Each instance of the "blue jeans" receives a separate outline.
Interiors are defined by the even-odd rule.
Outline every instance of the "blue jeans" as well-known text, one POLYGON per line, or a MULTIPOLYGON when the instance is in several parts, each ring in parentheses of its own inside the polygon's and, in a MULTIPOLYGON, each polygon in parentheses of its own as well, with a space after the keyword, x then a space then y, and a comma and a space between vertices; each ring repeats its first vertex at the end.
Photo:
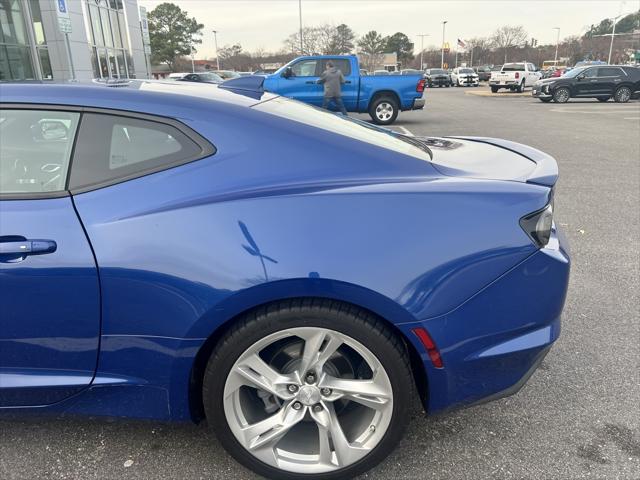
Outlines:
POLYGON ((339 96, 324 96, 323 99, 323 103, 322 108, 327 109, 332 100, 343 115, 347 116, 348 114, 345 107, 341 97, 339 96))

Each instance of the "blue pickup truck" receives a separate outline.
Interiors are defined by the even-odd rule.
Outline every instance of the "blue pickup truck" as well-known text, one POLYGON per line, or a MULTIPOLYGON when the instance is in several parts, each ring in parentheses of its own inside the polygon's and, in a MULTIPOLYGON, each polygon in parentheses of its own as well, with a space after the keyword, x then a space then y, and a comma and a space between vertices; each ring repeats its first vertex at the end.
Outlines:
POLYGON ((423 96, 425 81, 422 75, 361 76, 357 56, 302 56, 293 60, 265 78, 263 88, 268 91, 321 107, 323 98, 323 86, 317 83, 329 60, 343 73, 345 80, 342 90, 342 96, 346 109, 351 112, 368 113, 376 124, 389 125, 395 121, 400 111, 423 109, 425 102, 423 96))

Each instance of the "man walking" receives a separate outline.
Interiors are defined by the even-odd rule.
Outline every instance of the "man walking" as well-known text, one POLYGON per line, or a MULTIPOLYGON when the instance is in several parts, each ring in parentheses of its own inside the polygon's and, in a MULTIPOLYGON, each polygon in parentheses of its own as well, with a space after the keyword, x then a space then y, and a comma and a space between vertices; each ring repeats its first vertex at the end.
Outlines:
POLYGON ((341 97, 341 86, 345 81, 344 77, 341 71, 335 67, 331 61, 327 61, 325 70, 317 82, 324 85, 323 108, 327 108, 332 100, 344 116, 348 115, 341 97))

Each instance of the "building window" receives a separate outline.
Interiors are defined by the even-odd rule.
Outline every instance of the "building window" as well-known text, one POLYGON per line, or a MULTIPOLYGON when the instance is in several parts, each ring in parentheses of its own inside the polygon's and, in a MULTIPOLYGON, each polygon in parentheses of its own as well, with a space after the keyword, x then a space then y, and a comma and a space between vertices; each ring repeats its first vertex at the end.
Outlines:
POLYGON ((41 74, 41 78, 44 80, 53 80, 53 74, 43 25, 42 16, 39 3, 37 0, 33 0, 29 2, 31 12, 31 16, 36 47, 37 52, 40 64, 41 74))
POLYGON ((19 0, 2 0, 0 3, 0 80, 28 80, 36 78, 31 56, 22 2, 19 0))
POLYGON ((126 44, 122 36, 126 28, 124 21, 122 0, 87 0, 87 12, 90 18, 88 24, 91 31, 89 36, 91 43, 91 56, 95 78, 129 78, 133 68, 128 60, 130 57, 125 48, 126 44))

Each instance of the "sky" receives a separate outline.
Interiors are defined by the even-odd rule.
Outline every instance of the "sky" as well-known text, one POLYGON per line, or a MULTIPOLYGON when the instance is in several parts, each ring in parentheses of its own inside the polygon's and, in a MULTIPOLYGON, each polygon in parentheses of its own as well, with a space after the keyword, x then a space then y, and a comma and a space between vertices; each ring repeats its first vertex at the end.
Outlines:
MULTIPOLYGON (((457 40, 489 35, 502 25, 523 25, 530 37, 537 38, 540 44, 553 44, 556 40, 556 27, 560 27, 560 38, 583 34, 588 26, 605 18, 634 12, 640 8, 640 0, 450 0, 446 1, 426 0, 301 0, 303 26, 347 23, 359 36, 373 29, 386 36, 401 31, 411 38, 418 52, 422 43, 417 34, 429 34, 424 40, 425 47, 439 45, 442 40, 442 21, 447 20, 445 38, 453 47, 457 40)), ((245 51, 254 51, 259 48, 269 51, 279 51, 283 46, 283 40, 298 29, 299 21, 298 0, 166 0, 176 4, 205 26, 201 43, 198 47, 197 59, 216 56, 212 30, 218 30, 218 47, 239 42, 245 51)), ((151 10, 165 0, 138 0, 139 5, 151 10)))

